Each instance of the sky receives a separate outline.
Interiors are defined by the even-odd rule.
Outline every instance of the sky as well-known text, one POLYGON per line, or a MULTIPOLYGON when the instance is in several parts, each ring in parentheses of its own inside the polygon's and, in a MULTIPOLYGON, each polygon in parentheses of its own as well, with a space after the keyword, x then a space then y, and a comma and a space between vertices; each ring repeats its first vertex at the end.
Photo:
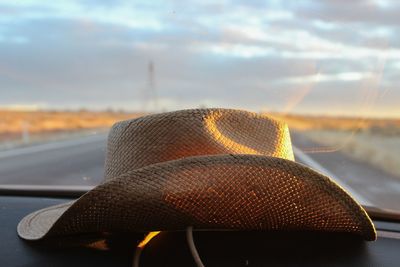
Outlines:
POLYGON ((399 85, 400 57, 400 1, 378 0, 267 1, 253 0, 138 1, 62 0, 54 1, 32 0, 0 0, 0 108, 21 109, 79 109, 170 110, 201 107, 223 107, 265 111, 354 116, 400 117, 400 89, 399 85), (154 70, 152 80, 149 70, 149 62, 153 62, 154 70))

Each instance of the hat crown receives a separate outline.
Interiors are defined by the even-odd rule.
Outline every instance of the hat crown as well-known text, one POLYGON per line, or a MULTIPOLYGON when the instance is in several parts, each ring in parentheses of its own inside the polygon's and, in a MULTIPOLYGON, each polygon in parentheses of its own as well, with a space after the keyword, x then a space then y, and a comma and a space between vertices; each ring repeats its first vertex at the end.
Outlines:
POLYGON ((129 171, 157 163, 195 156, 226 154, 254 154, 294 160, 289 131, 287 125, 270 117, 251 112, 229 109, 192 109, 152 115, 116 123, 112 128, 109 135, 105 168, 105 180, 111 179, 129 171))

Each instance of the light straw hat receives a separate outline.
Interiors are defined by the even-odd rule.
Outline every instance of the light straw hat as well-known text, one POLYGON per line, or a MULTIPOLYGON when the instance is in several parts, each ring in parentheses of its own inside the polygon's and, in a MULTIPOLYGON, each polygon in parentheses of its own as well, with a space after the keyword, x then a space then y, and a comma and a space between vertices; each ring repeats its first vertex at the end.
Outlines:
POLYGON ((364 209, 347 193, 332 180, 316 171, 294 161, 289 132, 287 125, 266 116, 244 111, 225 109, 193 109, 147 116, 114 124, 109 134, 105 168, 105 181, 75 201, 43 209, 27 215, 18 225, 18 235, 27 240, 44 240, 63 237, 79 238, 88 235, 100 236, 106 233, 124 233, 183 230, 192 225, 196 229, 233 230, 305 230, 346 232, 360 235, 366 240, 374 240, 376 236, 374 226, 364 209))

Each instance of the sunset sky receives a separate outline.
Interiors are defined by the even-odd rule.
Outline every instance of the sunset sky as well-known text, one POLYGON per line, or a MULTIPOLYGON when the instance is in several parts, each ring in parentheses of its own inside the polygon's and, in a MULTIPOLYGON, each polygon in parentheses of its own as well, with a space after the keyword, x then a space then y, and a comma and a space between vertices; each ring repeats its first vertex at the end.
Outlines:
POLYGON ((212 106, 318 114, 364 116, 400 117, 400 1, 367 0, 363 1, 330 0, 318 1, 239 1, 235 0, 213 1, 104 1, 90 0, 78 1, 0 0, 0 107, 28 109, 104 109, 108 108, 134 110, 153 107, 148 91, 148 63, 153 60, 155 71, 155 86, 159 109, 168 110, 204 106, 212 106))

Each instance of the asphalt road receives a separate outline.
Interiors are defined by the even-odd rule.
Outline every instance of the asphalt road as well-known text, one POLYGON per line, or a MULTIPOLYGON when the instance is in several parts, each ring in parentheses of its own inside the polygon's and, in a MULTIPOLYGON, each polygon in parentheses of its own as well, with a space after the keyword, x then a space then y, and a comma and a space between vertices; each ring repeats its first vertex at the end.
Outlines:
MULTIPOLYGON (((43 185, 79 185, 90 186, 98 184, 102 180, 106 142, 106 134, 101 134, 77 138, 69 140, 37 145, 0 152, 0 184, 43 185)), ((339 152, 306 154, 301 152, 301 148, 308 148, 318 146, 299 133, 292 133, 292 139, 295 149, 296 160, 321 171, 334 179, 358 199, 362 204, 375 206, 387 209, 399 210, 400 196, 400 179, 385 173, 367 164, 353 160, 339 152)))
POLYGON ((309 165, 332 178, 353 195, 360 202, 365 205, 378 207, 393 210, 400 210, 400 177, 396 177, 366 163, 358 161, 347 156, 339 151, 335 152, 321 153, 309 153, 307 154, 300 152, 304 149, 317 148, 321 146, 314 143, 301 134, 292 131, 292 141, 295 147, 295 151, 296 161, 309 165))
POLYGON ((106 140, 107 134, 101 134, 50 143, 35 145, 29 147, 21 148, 0 152, 0 184, 15 184, 38 185, 96 185, 102 180, 105 156, 106 140))

